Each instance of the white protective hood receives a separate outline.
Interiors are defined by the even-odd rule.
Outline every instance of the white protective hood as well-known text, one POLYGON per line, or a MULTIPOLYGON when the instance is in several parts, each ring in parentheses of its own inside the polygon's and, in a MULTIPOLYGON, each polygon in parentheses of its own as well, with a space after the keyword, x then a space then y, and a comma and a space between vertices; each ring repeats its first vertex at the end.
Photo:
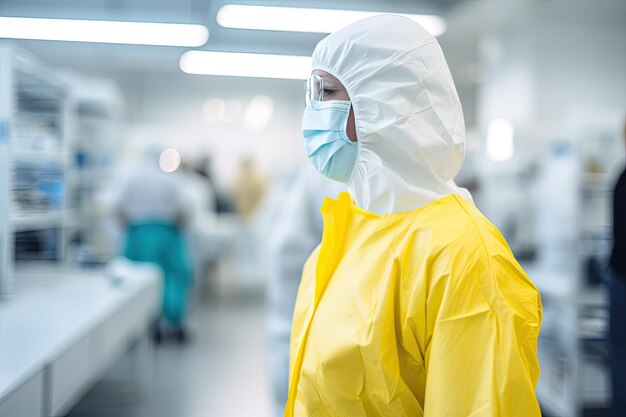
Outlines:
POLYGON ((355 116, 359 150, 356 162, 348 182, 348 188, 357 205, 363 209, 380 214, 411 211, 449 194, 457 194, 471 201, 469 192, 455 184, 453 179, 461 168, 464 158, 465 128, 461 105, 443 53, 436 39, 418 24, 406 18, 392 15, 380 15, 362 20, 328 36, 316 46, 312 59, 312 68, 326 71, 341 81, 350 96, 355 116))

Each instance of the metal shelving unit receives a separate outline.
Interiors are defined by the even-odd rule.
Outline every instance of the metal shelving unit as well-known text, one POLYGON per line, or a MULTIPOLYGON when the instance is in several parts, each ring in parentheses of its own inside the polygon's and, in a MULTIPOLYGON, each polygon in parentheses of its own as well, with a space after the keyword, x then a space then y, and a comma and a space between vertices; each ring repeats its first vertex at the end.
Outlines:
POLYGON ((65 238, 66 205, 65 198, 65 179, 67 163, 66 133, 70 115, 68 111, 68 86, 49 68, 35 56, 26 51, 10 46, 0 45, 0 250, 0 294, 10 293, 14 283, 14 272, 23 259, 62 262, 66 245, 65 238), (37 257, 37 244, 33 244, 39 232, 41 236, 43 259, 37 257), (34 253, 24 254, 19 252, 26 247, 35 247, 34 253))
POLYGON ((66 74, 66 78, 71 79, 70 110, 72 116, 68 139, 68 151, 71 156, 67 172, 68 208, 72 214, 71 221, 66 224, 71 257, 80 264, 89 265, 106 263, 116 252, 117 241, 113 239, 111 231, 114 227, 109 213, 100 196, 114 175, 115 162, 121 143, 119 128, 123 113, 123 102, 118 86, 109 80, 89 78, 75 74, 66 74))
MULTIPOLYGON (((526 267, 540 291, 544 307, 544 322, 539 340, 538 354, 541 366, 541 376, 538 388, 538 397, 548 415, 563 417, 581 417, 586 408, 606 408, 610 401, 610 383, 606 343, 608 330, 608 293, 602 281, 606 274, 604 269, 610 248, 611 238, 610 209, 611 190, 610 177, 605 173, 589 173, 583 168, 586 155, 579 145, 571 150, 568 159, 574 165, 562 165, 555 170, 576 169, 573 187, 553 197, 554 206, 549 203, 545 206, 549 221, 558 228, 572 231, 561 236, 559 240, 546 244, 543 250, 567 248, 558 254, 558 262, 553 258, 546 262, 526 267), (563 214, 562 209, 571 206, 572 212, 563 214), (565 199, 565 205, 560 204, 560 199, 565 199)), ((550 159, 546 165, 558 163, 550 159)), ((549 176, 556 174, 550 171, 549 176)))

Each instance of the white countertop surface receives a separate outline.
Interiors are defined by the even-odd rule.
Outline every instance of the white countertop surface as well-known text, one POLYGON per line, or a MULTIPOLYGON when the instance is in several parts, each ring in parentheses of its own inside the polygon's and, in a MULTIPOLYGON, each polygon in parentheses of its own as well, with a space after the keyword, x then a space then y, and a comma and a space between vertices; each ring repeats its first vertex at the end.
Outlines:
POLYGON ((38 372, 58 355, 87 334, 92 328, 140 293, 154 286, 160 286, 160 272, 154 267, 147 265, 132 265, 127 262, 117 261, 108 269, 88 270, 52 270, 24 273, 16 277, 17 287, 15 293, 6 299, 0 300, 0 400, 38 372), (114 281, 113 276, 120 277, 114 281))

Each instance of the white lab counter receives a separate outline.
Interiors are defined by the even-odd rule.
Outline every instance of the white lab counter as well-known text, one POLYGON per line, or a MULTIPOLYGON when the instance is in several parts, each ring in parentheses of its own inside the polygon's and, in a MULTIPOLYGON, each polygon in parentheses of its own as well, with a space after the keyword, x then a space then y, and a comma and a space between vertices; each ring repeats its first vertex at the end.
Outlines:
POLYGON ((136 358, 144 368, 142 374, 148 373, 146 355, 151 354, 148 339, 149 327, 160 308, 161 296, 160 270, 150 266, 118 262, 113 267, 106 270, 67 271, 28 273, 15 280, 22 283, 11 298, 0 301, 0 417, 45 417, 65 415, 100 377, 112 363, 133 345, 137 351, 136 358))

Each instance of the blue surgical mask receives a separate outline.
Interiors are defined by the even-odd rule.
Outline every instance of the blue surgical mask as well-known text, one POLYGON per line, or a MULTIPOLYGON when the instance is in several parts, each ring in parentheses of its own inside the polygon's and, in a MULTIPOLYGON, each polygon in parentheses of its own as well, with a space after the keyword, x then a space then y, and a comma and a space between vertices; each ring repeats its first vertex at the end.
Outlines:
POLYGON ((351 106, 351 101, 334 100, 325 102, 310 101, 304 112, 302 130, 308 157, 318 171, 330 179, 344 183, 348 182, 357 156, 358 146, 356 142, 352 142, 348 137, 346 131, 347 122, 351 106))

